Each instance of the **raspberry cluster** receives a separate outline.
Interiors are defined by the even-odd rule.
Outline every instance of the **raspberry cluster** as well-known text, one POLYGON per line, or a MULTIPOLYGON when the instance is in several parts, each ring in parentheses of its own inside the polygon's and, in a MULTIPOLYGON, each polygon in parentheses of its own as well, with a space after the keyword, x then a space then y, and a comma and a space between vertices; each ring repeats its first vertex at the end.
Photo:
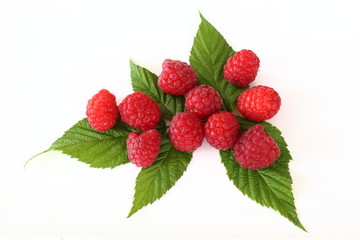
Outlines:
MULTIPOLYGON (((280 155, 280 150, 273 138, 267 134, 261 124, 257 124, 241 134, 241 127, 237 118, 232 112, 221 111, 223 101, 221 96, 212 86, 204 85, 197 86, 197 73, 191 66, 184 62, 176 60, 166 59, 162 65, 162 71, 158 79, 158 86, 164 93, 179 96, 184 94, 186 112, 179 112, 171 120, 168 130, 170 141, 175 149, 187 152, 192 152, 201 147, 204 137, 210 145, 219 150, 228 150, 233 148, 233 155, 235 159, 242 167, 254 170, 271 166, 280 155)), ((142 132, 131 132, 126 140, 128 156, 131 162, 140 167, 147 167, 151 166, 159 154, 161 142, 161 135, 155 128, 161 119, 161 113, 159 105, 153 99, 143 92, 135 92, 126 96, 118 106, 114 95, 107 90, 103 89, 89 100, 86 112, 89 124, 97 131, 106 131, 112 128, 120 117, 123 122, 141 131, 142 132)), ((238 97, 236 106, 240 113, 247 119, 254 122, 260 122, 271 118, 279 111, 281 100, 278 93, 272 88, 260 85, 249 88, 241 93, 238 97)), ((255 80, 259 67, 260 60, 253 51, 244 49, 229 58, 223 68, 225 80, 238 87, 245 87, 255 80)))

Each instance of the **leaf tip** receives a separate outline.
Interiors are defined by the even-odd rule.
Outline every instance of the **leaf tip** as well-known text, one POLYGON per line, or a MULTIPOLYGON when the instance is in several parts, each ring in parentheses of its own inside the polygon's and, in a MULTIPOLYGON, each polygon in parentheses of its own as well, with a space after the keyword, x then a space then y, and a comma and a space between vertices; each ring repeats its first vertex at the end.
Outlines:
POLYGON ((50 148, 33 156, 28 160, 26 161, 23 167, 24 170, 26 170, 26 167, 30 161, 31 161, 35 158, 38 157, 38 156, 50 151, 51 150, 53 149, 50 148))
POLYGON ((129 61, 130 67, 136 65, 133 60, 133 59, 130 58, 129 61))
POLYGON ((307 233, 308 233, 308 232, 303 225, 299 222, 296 226, 297 226, 302 230, 307 233))
POLYGON ((198 10, 200 18, 203 22, 205 20, 206 22, 205 16, 204 18, 203 14, 199 11, 198 10))
POLYGON ((133 214, 137 212, 138 211, 134 209, 134 206, 133 206, 130 211, 127 217, 128 218, 130 218, 133 214))

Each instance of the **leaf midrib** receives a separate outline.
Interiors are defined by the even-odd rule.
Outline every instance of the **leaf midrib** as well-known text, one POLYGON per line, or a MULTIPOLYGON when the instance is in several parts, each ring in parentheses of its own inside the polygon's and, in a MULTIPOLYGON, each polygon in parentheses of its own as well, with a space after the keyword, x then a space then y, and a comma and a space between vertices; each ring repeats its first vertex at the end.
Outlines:
MULTIPOLYGON (((56 148, 67 148, 73 146, 89 143, 94 143, 94 142, 98 144, 102 142, 112 141, 116 139, 119 139, 127 137, 125 136, 118 136, 120 137, 116 137, 104 139, 97 139, 91 140, 84 142, 82 142, 78 143, 80 142, 65 145, 65 144, 62 145, 54 148, 53 146, 54 151, 55 150, 60 150, 56 148)), ((72 139, 71 139, 63 137, 62 140, 67 140, 65 139, 74 140, 72 139)))
MULTIPOLYGON (((158 160, 159 164, 155 166, 157 167, 156 168, 153 172, 155 173, 151 175, 153 175, 157 176, 159 171, 160 172, 162 171, 160 170, 161 166, 165 163, 163 162, 167 161, 167 158, 169 154, 170 150, 166 152, 166 156, 161 159, 158 160)), ((155 186, 154 181, 155 183, 155 178, 153 178, 153 179, 149 185, 148 189, 149 188, 153 186, 155 186)), ((143 199, 144 199, 145 195, 143 195, 138 202, 140 203, 143 199)), ((162 182, 160 179, 160 185, 162 185, 161 182, 162 182)), ((163 195, 166 191, 162 194, 163 195)), ((172 148, 173 147, 169 148, 172 149, 172 148)), ((145 190, 147 190, 146 188, 145 190)))

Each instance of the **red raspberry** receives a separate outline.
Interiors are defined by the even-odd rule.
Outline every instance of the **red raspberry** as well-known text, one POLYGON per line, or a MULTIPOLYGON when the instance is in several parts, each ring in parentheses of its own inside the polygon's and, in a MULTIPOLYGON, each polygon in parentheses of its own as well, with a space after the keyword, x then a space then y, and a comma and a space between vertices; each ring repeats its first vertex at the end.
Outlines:
POLYGON ((260 64, 260 60, 253 51, 244 49, 234 54, 236 55, 229 58, 224 66, 224 78, 231 83, 239 87, 245 88, 249 83, 255 80, 260 64))
POLYGON ((147 130, 141 133, 132 132, 128 135, 127 142, 127 148, 128 156, 132 163, 139 167, 148 167, 152 165, 154 161, 157 157, 160 149, 161 136, 157 130, 151 129, 152 130, 147 130))
POLYGON ((160 121, 161 115, 160 109, 157 103, 147 95, 141 92, 134 92, 126 97, 121 103, 119 107, 120 111, 120 115, 123 121, 127 124, 142 131, 150 129, 155 128, 159 121, 160 121))
POLYGON ((210 115, 217 112, 221 110, 222 100, 220 95, 215 89, 210 86, 205 85, 201 85, 192 89, 186 96, 185 104, 187 111, 191 112, 202 120, 206 120, 210 115))
POLYGON ((268 135, 264 130, 263 125, 257 124, 249 129, 240 136, 238 140, 235 144, 233 153, 234 157, 241 167, 248 168, 254 170, 267 167, 274 163, 276 159, 280 156, 280 150, 273 138, 268 135))
POLYGON ((256 122, 264 121, 271 118, 279 111, 281 103, 281 99, 278 93, 272 88, 265 86, 259 85, 248 89, 239 96, 237 100, 237 107, 246 119, 256 122))
POLYGON ((169 59, 165 59, 162 65, 162 71, 160 75, 158 80, 158 84, 159 88, 161 88, 163 92, 174 95, 183 95, 193 88, 197 83, 197 74, 191 66, 184 62, 169 59))
POLYGON ((171 121, 169 129, 170 136, 170 140, 174 147, 178 150, 188 152, 192 152, 202 145, 202 143, 204 136, 204 128, 202 123, 200 119, 193 114, 189 112, 181 112, 176 114, 171 121))
POLYGON ((227 150, 233 147, 237 139, 240 132, 240 126, 238 121, 236 117, 231 112, 221 111, 210 116, 205 125, 205 136, 209 144, 219 150, 227 150))
POLYGON ((119 112, 117 107, 116 100, 115 96, 106 89, 102 89, 89 100, 87 106, 86 113, 90 126, 99 132, 106 131, 112 128, 115 124, 119 116, 119 112))

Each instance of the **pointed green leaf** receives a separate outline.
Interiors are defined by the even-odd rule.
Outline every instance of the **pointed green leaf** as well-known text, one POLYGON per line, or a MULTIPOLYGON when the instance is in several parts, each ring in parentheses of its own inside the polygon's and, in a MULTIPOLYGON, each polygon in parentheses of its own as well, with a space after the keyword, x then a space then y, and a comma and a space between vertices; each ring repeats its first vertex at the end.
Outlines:
POLYGON ((268 123, 255 123, 239 117, 239 122, 242 130, 246 130, 256 124, 260 124, 264 126, 264 130, 276 141, 281 151, 281 155, 272 165, 267 168, 256 170, 250 170, 246 168, 242 168, 236 161, 233 156, 233 150, 224 151, 220 151, 221 160, 225 167, 229 178, 240 191, 261 205, 272 208, 288 219, 297 226, 306 232, 297 215, 292 192, 292 179, 290 175, 288 164, 292 158, 288 149, 287 150, 287 145, 279 130, 275 127, 268 123))
POLYGON ((223 68, 228 58, 235 53, 220 33, 201 15, 201 23, 198 30, 191 50, 190 61, 191 66, 197 71, 199 83, 209 85, 216 89, 222 97, 224 105, 224 109, 231 112, 235 107, 237 98, 246 88, 239 88, 225 80, 223 74, 223 68))
POLYGON ((52 150, 58 150, 70 156, 88 164, 92 167, 99 168, 113 168, 122 164, 128 163, 129 161, 126 150, 126 140, 129 133, 136 130, 119 121, 113 128, 108 131, 100 132, 95 131, 89 124, 87 118, 84 118, 64 133, 64 135, 55 141, 50 148, 52 150))
POLYGON ((179 151, 172 146, 168 137, 163 137, 159 154, 153 165, 147 168, 142 169, 137 177, 134 196, 133 205, 128 216, 129 217, 142 208, 160 198, 169 190, 184 173, 192 157, 192 153, 179 151))
MULTIPOLYGON (((126 144, 126 140, 130 132, 138 132, 140 131, 127 125, 119 119, 114 127, 108 131, 100 132, 95 131, 89 124, 85 117, 64 133, 64 135, 55 141, 50 147, 50 148, 32 157, 25 163, 24 168, 26 167, 28 163, 38 156, 52 150, 57 150, 61 152, 88 164, 92 167, 97 168, 112 168, 129 162, 127 155, 126 144)), ((161 135, 165 135, 167 130, 165 122, 162 119, 158 124, 156 128, 161 135)))
POLYGON ((162 113, 162 116, 166 119, 171 120, 176 113, 181 112, 185 110, 184 105, 184 101, 185 101, 183 96, 175 96, 164 93, 157 85, 158 79, 156 75, 145 68, 141 67, 130 61, 131 74, 132 86, 134 91, 140 91, 145 93, 158 103, 162 113))

